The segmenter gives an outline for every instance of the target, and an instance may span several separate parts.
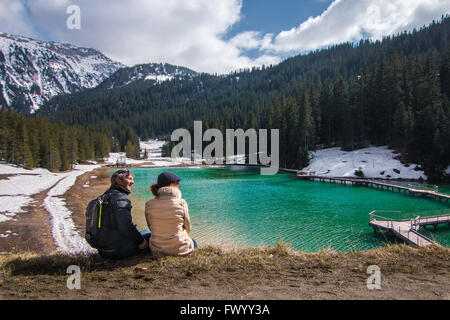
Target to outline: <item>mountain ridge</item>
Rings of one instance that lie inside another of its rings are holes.
[[[102,89],[111,89],[124,86],[134,82],[143,80],[146,81],[154,81],[154,84],[158,84],[167,81],[175,79],[182,80],[183,78],[191,79],[199,74],[198,73],[188,68],[180,66],[168,64],[169,63],[148,63],[144,64],[140,64],[129,67],[125,67],[117,70],[113,74],[98,85],[97,88]]]
[[[0,106],[6,106],[20,112],[32,113],[39,109],[47,101],[56,96],[64,94],[70,94],[93,88],[106,89],[111,89],[124,86],[139,81],[151,81],[156,85],[172,79],[182,80],[191,79],[199,74],[191,69],[166,63],[152,63],[140,64],[129,67],[119,62],[113,61],[96,49],[82,47],[67,43],[38,40],[19,35],[14,35],[0,32]]]
[[[110,75],[119,69],[125,66],[108,58],[102,53],[94,49],[81,47],[70,44],[51,41],[36,40],[28,37],[0,32],[0,105],[11,107],[17,111],[28,113],[38,110],[44,102],[59,94],[68,94],[95,87]]]

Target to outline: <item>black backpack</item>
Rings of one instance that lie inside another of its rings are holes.
[[[106,228],[106,216],[109,210],[109,205],[106,193],[102,195],[90,201],[86,209],[86,231],[85,238],[88,243],[94,248],[98,248],[98,241],[99,235],[102,230]]]

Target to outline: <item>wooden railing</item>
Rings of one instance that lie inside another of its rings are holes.
[[[391,230],[399,237],[418,246],[431,244],[433,241],[417,231],[422,225],[431,224],[435,225],[448,222],[450,224],[450,213],[443,214],[425,217],[416,216],[415,218],[409,219],[394,219],[378,215],[375,213],[396,213],[400,216],[402,211],[378,211],[376,210],[369,213],[370,220],[369,224],[374,228],[379,228]],[[445,210],[440,210],[428,211],[432,213],[437,211],[441,213],[450,211],[450,209]]]

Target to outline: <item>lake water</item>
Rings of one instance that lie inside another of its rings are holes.
[[[230,245],[241,247],[264,245],[276,245],[281,238],[295,249],[311,252],[324,248],[330,248],[341,251],[368,249],[384,245],[387,239],[392,242],[400,241],[395,238],[386,239],[383,233],[375,234],[368,224],[369,220],[368,213],[374,210],[403,211],[402,218],[412,217],[425,211],[450,208],[450,204],[429,199],[410,197],[406,194],[375,190],[368,188],[298,180],[291,174],[284,173],[268,176],[261,176],[258,168],[237,166],[222,168],[141,168],[131,169],[136,177],[131,196],[133,203],[133,219],[140,229],[146,228],[144,213],[144,202],[153,197],[148,187],[155,182],[162,171],[170,171],[181,177],[180,189],[184,198],[188,203],[192,226],[192,235],[200,244],[209,243]],[[446,246],[450,246],[450,228],[446,225],[441,225],[435,233],[432,227],[421,231],[427,236]],[[397,214],[386,214],[390,217],[397,218]]]
[[[439,188],[439,192],[445,194],[449,194],[450,196],[450,185],[440,185]]]

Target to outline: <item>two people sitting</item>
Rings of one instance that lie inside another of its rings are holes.
[[[123,168],[113,173],[110,187],[106,192],[108,205],[104,215],[107,227],[102,231],[100,244],[97,249],[102,257],[113,259],[120,259],[139,254],[149,247],[153,255],[174,255],[183,256],[189,254],[197,247],[197,243],[190,236],[190,220],[188,206],[185,200],[181,198],[181,192],[178,185],[182,179],[170,172],[162,172],[158,177],[157,183],[152,185],[150,189],[155,198],[148,201],[145,206],[145,215],[149,229],[139,232],[132,220],[131,212],[132,206],[128,196],[131,192],[131,188],[134,183],[134,177],[131,171]]]

